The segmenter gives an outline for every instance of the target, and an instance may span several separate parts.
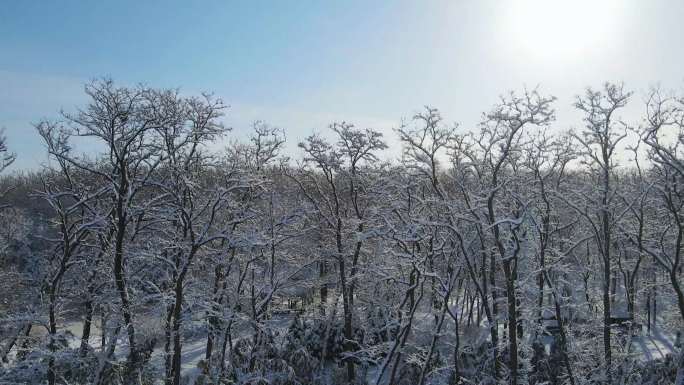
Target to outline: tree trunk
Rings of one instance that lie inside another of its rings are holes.
[[[175,289],[175,300],[173,312],[173,345],[174,347],[172,363],[173,385],[180,385],[181,375],[181,354],[182,350],[181,333],[182,319],[181,315],[183,296],[183,280],[178,278]]]
[[[515,291],[515,277],[512,264],[510,259],[506,259],[503,263],[504,272],[506,281],[506,290],[508,309],[508,314],[509,366],[510,376],[509,383],[512,385],[517,385],[518,381],[518,358],[517,339],[518,335],[517,306],[517,301]]]
[[[173,380],[172,373],[172,357],[171,350],[172,344],[173,312],[173,308],[175,307],[169,304],[166,311],[167,311],[165,321],[165,328],[164,332],[165,338],[164,352],[165,372],[165,385],[171,385]]]
[[[125,238],[127,226],[127,197],[129,193],[128,169],[124,161],[119,161],[119,171],[118,169],[120,181],[117,191],[116,204],[114,212],[116,223],[116,231],[113,268],[116,287],[121,303],[121,310],[123,317],[128,338],[129,348],[125,378],[127,382],[132,383],[137,376],[139,368],[139,356],[136,341],[135,330],[125,275],[125,257],[124,252]]]
[[[342,258],[339,263],[340,276],[341,280],[341,288],[343,300],[344,322],[344,336],[345,338],[344,349],[347,354],[351,353],[354,348],[352,340],[353,340],[352,312],[348,289],[346,282],[345,263]],[[352,384],[355,379],[355,372],[354,363],[351,358],[346,358],[346,365],[347,381]]]
[[[679,282],[677,275],[677,270],[673,268],[670,274],[670,280],[677,297],[677,302],[681,318],[684,322],[684,292]]]
[[[610,287],[609,289],[611,275],[609,259],[604,257],[603,296],[603,342],[605,358],[605,367],[608,384],[612,384],[612,362],[611,337],[610,329],[611,321],[611,310]]]
[[[49,296],[50,296],[49,313],[49,343],[50,357],[48,363],[48,369],[47,373],[48,377],[48,385],[54,385],[56,381],[56,375],[54,365],[55,362],[54,355],[56,351],[55,336],[57,331],[55,309],[55,302],[56,298],[55,295],[54,288],[51,288]]]
[[[21,346],[18,350],[17,355],[17,361],[21,362],[22,361],[26,358],[28,348],[29,340],[28,336],[29,337],[32,330],[33,324],[29,323],[24,334],[24,339]]]
[[[87,353],[88,349],[90,336],[91,332],[91,327],[94,310],[92,299],[88,299],[85,304],[85,317],[83,325],[83,328],[79,353],[81,357],[85,357]]]
[[[27,330],[30,331],[30,324],[28,325],[20,328],[15,335],[7,344],[4,348],[3,351],[2,356],[0,360],[4,363],[10,362],[9,361],[7,357],[21,335],[25,333],[26,333],[27,336],[28,334]]]
[[[210,366],[212,355],[213,354],[214,340],[219,329],[218,326],[219,320],[217,314],[220,310],[220,305],[222,297],[221,291],[221,284],[223,280],[223,266],[220,264],[215,267],[214,273],[215,277],[213,290],[211,310],[208,316],[208,320],[209,326],[207,336],[207,340],[205,354],[205,359],[208,368]]]
[[[549,277],[547,272],[544,272],[544,277],[547,282],[551,292],[554,303],[555,314],[559,329],[560,335],[560,341],[564,363],[571,385],[575,385],[575,378],[568,351],[567,335],[565,331],[565,323],[562,312],[560,303],[557,292]]]

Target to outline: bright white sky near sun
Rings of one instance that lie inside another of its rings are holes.
[[[314,1],[192,2],[82,1],[36,2],[5,0],[0,8],[0,127],[5,127],[11,147],[19,156],[14,169],[33,168],[44,160],[44,149],[30,124],[46,117],[55,117],[61,108],[71,112],[84,101],[82,86],[90,79],[106,75],[123,85],[141,82],[160,87],[179,87],[185,92],[212,91],[231,106],[225,121],[235,129],[233,136],[244,136],[251,121],[259,118],[286,129],[291,147],[315,130],[323,133],[331,121],[348,120],[359,126],[374,126],[394,140],[391,128],[427,104],[441,109],[446,120],[460,122],[463,130],[473,130],[481,115],[506,91],[538,86],[542,92],[558,96],[556,130],[582,124],[570,105],[586,86],[599,87],[603,81],[623,81],[635,94],[631,108],[623,114],[635,123],[642,108],[642,93],[654,84],[681,90],[684,82],[684,0],[594,0],[364,1],[330,2]]]

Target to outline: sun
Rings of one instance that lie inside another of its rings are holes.
[[[507,8],[503,15],[501,35],[506,41],[507,46],[517,52],[538,58],[564,60],[594,51],[610,43],[618,36],[617,25],[622,8],[621,0],[510,0],[505,3]]]

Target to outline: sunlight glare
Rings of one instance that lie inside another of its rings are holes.
[[[507,2],[509,9],[506,13],[504,23],[507,27],[503,32],[503,36],[508,42],[509,47],[520,53],[531,54],[538,58],[553,60],[567,60],[574,56],[585,54],[611,43],[616,34],[616,22],[620,12],[621,4],[619,0],[515,0]]]

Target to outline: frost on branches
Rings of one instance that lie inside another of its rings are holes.
[[[106,78],[85,86],[88,103],[56,120],[35,124],[50,159],[38,172],[11,174],[4,170],[17,158],[4,137],[0,135],[0,383],[97,384],[573,384],[684,384],[684,290],[682,286],[684,223],[684,96],[656,88],[647,93],[642,119],[628,122],[620,115],[626,106],[638,103],[621,83],[587,89],[573,104],[582,118],[571,132],[555,125],[555,98],[535,89],[507,93],[470,128],[448,123],[435,107],[419,109],[390,133],[337,121],[326,130],[295,140],[299,150],[288,154],[286,131],[257,120],[247,137],[235,135],[221,123],[229,108],[212,95],[186,96],[175,90],[118,86]]]

